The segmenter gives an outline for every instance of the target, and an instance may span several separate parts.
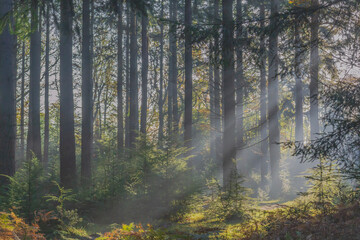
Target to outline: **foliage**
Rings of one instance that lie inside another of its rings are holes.
[[[32,220],[34,216],[34,212],[42,208],[44,203],[42,196],[43,196],[45,192],[46,181],[46,177],[44,173],[43,168],[37,158],[33,157],[33,158],[29,160],[24,162],[22,167],[19,169],[17,171],[13,177],[9,177],[10,183],[7,194],[4,196],[4,200],[2,208],[7,209],[14,207],[17,214],[21,216],[26,217],[28,221]]]
[[[26,224],[24,220],[15,215],[14,211],[10,213],[0,212],[0,239],[12,239],[35,240],[45,240],[45,238],[43,234],[39,232],[39,227],[40,226],[35,223],[31,225]]]

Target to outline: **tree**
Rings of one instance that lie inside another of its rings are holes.
[[[46,40],[45,61],[45,101],[44,99],[45,105],[45,109],[44,130],[44,164],[46,167],[48,163],[49,145],[49,76],[50,60],[49,62],[50,54],[50,6],[49,1],[46,1]]]
[[[159,143],[161,143],[163,139],[164,124],[163,107],[164,102],[163,97],[163,75],[164,69],[163,71],[164,47],[164,25],[161,21],[160,24],[160,52],[160,60],[159,58],[160,64],[160,68],[159,89],[158,105],[159,111],[159,120],[158,139]],[[161,2],[160,20],[164,17],[164,5],[163,0]]]
[[[243,70],[243,43],[244,45],[243,37],[244,39],[243,32],[242,0],[237,0],[236,3],[236,35],[237,39],[236,56],[237,57],[236,62],[236,120],[237,142],[237,147],[241,153],[244,146],[244,126],[243,128],[244,122],[244,105],[243,107],[244,101],[244,92],[245,82]],[[242,162],[245,160],[241,158]]]
[[[149,59],[148,52],[148,33],[147,29],[148,25],[148,19],[146,11],[144,11],[142,17],[142,33],[141,31],[142,39],[142,72],[141,70],[142,78],[142,94],[141,115],[141,124],[140,131],[142,135],[146,135],[146,129],[147,123],[146,125],[147,117],[147,107],[148,107],[147,103],[148,99],[147,95],[148,89],[147,87],[148,83],[148,57]]]
[[[192,86],[192,39],[191,34],[192,17],[191,0],[185,0],[185,104],[184,127],[184,141],[186,147],[191,148],[192,144]]]
[[[225,190],[230,190],[236,171],[236,165],[235,161],[236,153],[236,139],[234,130],[236,125],[235,110],[235,82],[234,59],[234,52],[233,35],[234,31],[233,14],[233,0],[223,0],[222,4],[223,22],[223,38],[222,51],[223,73],[223,111],[224,120],[223,143],[223,182]]]
[[[267,108],[267,100],[266,93],[267,89],[266,76],[266,53],[265,40],[265,36],[264,32],[260,33],[260,124],[261,146],[261,183],[263,187],[265,185],[266,177],[268,170],[268,162],[267,164],[268,158],[268,139],[267,118],[266,114]],[[265,4],[261,2],[260,7],[260,27],[262,31],[265,29]]]
[[[295,64],[294,68],[295,76],[295,140],[301,142],[304,140],[303,125],[303,94],[301,74],[301,66],[302,56],[301,43],[300,30],[300,26],[299,22],[296,20],[294,27],[295,49]]]
[[[13,71],[13,66],[15,63],[15,41],[14,37],[10,32],[11,17],[9,17],[3,27],[0,37],[0,111],[0,174],[11,176],[15,174],[15,155],[16,133],[16,122],[15,99],[15,86],[16,78]],[[3,0],[0,5],[0,17],[2,18],[7,16],[11,16],[13,5],[12,0]],[[8,182],[6,178],[0,176],[0,186]]]
[[[92,94],[93,89],[92,70],[92,64],[90,46],[91,37],[90,32],[91,25],[90,22],[90,0],[83,0],[83,13],[82,40],[82,111],[81,154],[81,186],[91,185],[91,168],[92,148],[93,134],[92,115],[93,111]]]
[[[25,41],[23,41],[22,48],[22,62],[21,66],[22,70],[21,75],[21,93],[20,106],[21,110],[20,115],[20,157],[22,163],[25,159]]]
[[[214,85],[214,124],[216,135],[215,141],[216,155],[216,161],[218,170],[218,174],[219,180],[222,173],[222,158],[221,125],[220,92],[221,87],[220,84],[220,66],[219,51],[220,53],[219,47],[220,43],[219,42],[219,27],[220,23],[219,14],[219,0],[214,0],[214,22],[215,26],[214,43]]]
[[[310,123],[311,139],[314,139],[319,132],[319,123],[318,114],[319,108],[318,104],[319,74],[319,47],[318,49],[319,42],[319,38],[318,34],[319,30],[319,0],[311,0],[311,7],[314,12],[312,13],[311,18],[311,28],[310,51],[310,86],[309,84],[310,92]]]
[[[129,129],[129,147],[134,149],[137,134],[138,118],[138,107],[137,103],[138,93],[137,70],[137,50],[136,17],[136,13],[133,5],[130,10],[130,80],[129,78],[130,84],[130,95],[129,102],[130,100]]]
[[[28,127],[27,150],[27,160],[31,159],[33,155],[40,161],[42,160],[41,145],[40,122],[40,75],[41,53],[41,35],[39,29],[40,22],[39,19],[40,14],[39,11],[39,4],[38,0],[31,0],[31,25],[32,31],[30,38],[30,79],[29,102],[29,122]]]
[[[117,44],[118,49],[117,58],[118,62],[117,63],[117,71],[118,69],[117,78],[117,125],[117,146],[119,154],[122,150],[124,145],[124,137],[123,114],[123,94],[122,96],[123,88],[123,33],[123,20],[122,22],[123,14],[123,1],[121,0],[118,4],[118,8],[117,15],[118,13],[117,26],[118,41]]]
[[[279,18],[279,0],[271,0],[270,32],[269,41],[269,50],[268,56],[269,60],[268,81],[268,114],[269,136],[270,163],[272,184],[271,185],[271,194],[273,197],[277,197],[281,190],[281,185],[279,168],[279,164],[281,156],[280,151],[280,141],[279,116],[279,97],[278,93],[279,89],[278,76],[278,67],[279,63],[278,52]]]
[[[73,4],[72,0],[61,0],[60,5],[61,11],[60,34],[60,180],[63,187],[68,188],[76,188],[76,166],[75,147],[74,124],[74,109],[73,90],[72,67],[72,18],[73,14],[72,10]]]

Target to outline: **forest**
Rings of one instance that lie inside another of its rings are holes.
[[[226,239],[259,240],[341,240],[360,239],[360,0],[0,0],[0,239],[35,240],[55,239],[106,240]]]

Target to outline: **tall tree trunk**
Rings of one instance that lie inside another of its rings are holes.
[[[177,79],[178,75],[177,62],[177,41],[176,34],[177,12],[177,1],[175,0],[170,0],[172,5],[171,10],[172,12],[170,20],[171,20],[170,39],[169,38],[170,58],[171,58],[170,63],[171,70],[172,76],[171,74],[172,106],[172,115],[173,125],[172,123],[173,130],[173,134],[176,136],[178,132],[178,123],[179,119],[178,112],[178,101],[177,97],[178,95],[177,91],[178,87]]]
[[[241,156],[242,156],[242,149],[244,146],[244,131],[243,116],[244,92],[245,82],[243,70],[243,48],[244,40],[243,42],[244,35],[243,37],[243,32],[242,0],[237,0],[236,3],[236,33],[237,41],[236,54],[237,58],[236,63],[236,119],[237,141],[237,147],[240,154],[241,165],[242,168],[241,171],[244,175],[246,167],[244,164],[244,160]]]
[[[234,56],[233,35],[234,31],[233,14],[233,0],[223,0],[222,4],[223,22],[223,43],[222,47],[223,65],[223,100],[224,120],[223,143],[223,182],[225,190],[230,190],[232,186],[233,178],[236,172],[236,165],[235,161],[236,153],[236,142],[235,131],[234,131],[236,123],[235,114],[235,83],[234,60]]]
[[[163,106],[163,72],[164,44],[164,25],[161,21],[160,24],[160,70],[159,89],[159,97],[158,101],[159,109],[159,122],[158,139],[159,143],[161,143],[163,139],[164,125]],[[162,0],[160,18],[162,20],[164,16],[164,5]]]
[[[136,13],[134,8],[131,8],[130,17],[130,101],[129,134],[129,147],[134,149],[135,145],[137,128],[138,124],[138,112],[137,103],[138,93],[137,70],[137,50],[136,21]]]
[[[117,64],[117,71],[118,69],[117,78],[117,143],[118,153],[121,153],[123,149],[124,145],[124,137],[123,114],[123,94],[122,96],[123,90],[123,45],[122,47],[123,41],[123,23],[122,19],[123,15],[123,1],[121,0],[118,4],[118,11],[117,28],[118,40],[117,45],[118,43]]]
[[[125,129],[125,144],[126,148],[130,148],[130,138],[129,140],[130,134],[129,132],[130,128],[130,122],[129,118],[130,106],[130,10],[130,4],[127,0],[126,3],[127,18],[126,41],[126,108]]]
[[[311,17],[311,31],[310,52],[311,50],[310,57],[310,87],[309,85],[310,91],[310,123],[311,139],[314,139],[319,132],[319,122],[318,118],[319,112],[318,114],[319,109],[318,102],[319,77],[319,47],[318,49],[319,39],[318,35],[319,29],[319,0],[311,0],[311,6],[314,11]]]
[[[49,1],[46,1],[46,40],[45,61],[45,105],[44,134],[44,165],[46,168],[48,164],[49,142],[49,73],[50,67],[49,63],[50,51],[50,6]]]
[[[191,0],[185,0],[185,105],[184,128],[184,140],[186,148],[192,148],[192,39],[191,35],[192,15]]]
[[[214,23],[216,27],[216,31],[214,37],[214,63],[215,61],[214,70],[214,125],[216,133],[215,145],[216,151],[216,160],[218,172],[218,178],[220,181],[222,174],[222,154],[221,121],[221,114],[220,101],[221,103],[220,94],[220,90],[221,86],[220,81],[220,61],[219,56],[220,52],[219,47],[220,43],[219,42],[219,25],[220,21],[219,16],[219,0],[214,0]]]
[[[21,110],[20,115],[20,162],[22,163],[25,159],[25,121],[24,123],[25,115],[25,41],[23,41],[22,50],[22,64],[21,83],[21,95],[20,106]]]
[[[142,39],[142,72],[141,70],[142,78],[142,94],[141,115],[141,124],[140,131],[144,137],[146,135],[146,131],[147,111],[147,100],[148,100],[147,96],[148,74],[148,60],[149,62],[148,55],[148,33],[147,29],[148,25],[148,18],[146,14],[147,13],[143,13],[142,18],[142,33],[141,31]]]
[[[60,34],[60,180],[62,185],[66,188],[76,188],[76,165],[75,148],[74,125],[74,109],[73,90],[72,67],[72,27],[73,5],[72,0],[61,0],[60,5],[61,11]]]
[[[41,51],[41,35],[39,29],[40,22],[39,19],[39,5],[38,0],[31,0],[31,26],[33,31],[30,38],[30,79],[29,102],[29,119],[27,149],[27,160],[31,159],[34,155],[40,161],[42,161],[41,146],[40,123],[40,73]]]
[[[279,22],[279,18],[278,14],[279,8],[279,0],[271,0],[270,32],[269,43],[269,57],[268,96],[268,108],[269,130],[269,138],[270,160],[271,176],[272,180],[271,189],[271,196],[276,197],[280,194],[281,190],[281,185],[279,167],[280,158],[281,158],[279,141],[280,143],[279,114],[279,110],[278,67],[279,62],[278,55],[278,38],[279,30],[278,26]]]
[[[267,52],[266,54],[265,39],[265,5],[263,2],[260,6],[260,27],[262,31],[260,35],[260,118],[261,150],[261,184],[263,187],[266,183],[266,176],[268,172],[268,129],[267,118],[266,114],[267,110],[267,99],[266,94],[267,90],[266,75],[266,58]]]
[[[92,95],[93,88],[92,71],[92,66],[90,46],[91,38],[90,31],[91,27],[90,20],[90,0],[83,0],[83,13],[82,40],[82,110],[81,151],[81,185],[84,187],[91,185],[91,167],[92,149],[93,133],[92,114],[93,110]]]
[[[11,176],[13,176],[15,172],[15,156],[16,134],[16,101],[15,96],[16,84],[16,77],[13,70],[15,62],[15,38],[10,32],[10,23],[3,26],[3,30],[0,35],[0,113],[0,174]],[[13,5],[12,0],[3,0],[0,5],[0,16],[1,18],[12,11]],[[8,182],[8,178],[0,176],[0,186]]]
[[[210,40],[209,47],[209,85],[210,107],[210,116],[209,114],[210,120],[210,137],[209,141],[210,147],[210,159],[216,163],[216,144],[215,146],[216,140],[215,120],[214,99],[214,73],[213,66],[212,62],[211,62],[214,56],[213,49],[213,42],[214,41]]]
[[[295,67],[294,65],[295,73],[295,125],[295,140],[301,142],[304,140],[303,125],[303,96],[302,83],[300,66],[301,64],[301,41],[299,29],[300,27],[298,22],[295,22],[295,32],[294,30],[295,38]]]

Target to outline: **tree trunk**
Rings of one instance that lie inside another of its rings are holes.
[[[222,174],[222,149],[221,124],[220,91],[221,86],[220,81],[220,61],[219,56],[220,52],[219,47],[220,43],[219,42],[219,27],[216,27],[216,31],[214,37],[214,63],[215,61],[214,70],[214,124],[216,135],[215,141],[216,155],[216,160],[218,172],[218,178],[220,181]],[[219,0],[214,0],[214,24],[218,25],[220,23],[219,14]]]
[[[124,138],[123,115],[123,94],[122,96],[123,88],[123,45],[122,47],[123,41],[123,24],[122,20],[123,12],[123,1],[121,0],[118,4],[118,17],[117,26],[118,42],[117,65],[117,71],[118,69],[117,78],[117,132],[117,143],[118,153],[121,153],[123,151],[124,143]]]
[[[25,125],[24,121],[25,117],[25,41],[23,41],[22,50],[22,64],[21,83],[21,96],[20,105],[21,110],[20,115],[20,165],[25,159]]]
[[[16,76],[14,76],[13,66],[15,63],[15,40],[14,36],[10,34],[10,23],[8,23],[2,27],[4,27],[0,35],[0,113],[0,173],[9,176],[13,176],[15,172],[15,156],[16,134],[16,102],[15,98],[16,82]],[[2,17],[11,11],[12,11],[13,5],[12,0],[3,0],[0,5],[0,17]],[[0,186],[8,182],[8,178],[0,176]]]
[[[177,42],[176,33],[177,11],[177,1],[175,0],[171,0],[172,5],[171,9],[172,13],[171,18],[171,24],[169,44],[171,61],[170,60],[171,66],[171,73],[172,71],[171,81],[172,89],[171,87],[172,93],[172,115],[173,125],[172,123],[173,130],[173,134],[176,136],[178,133],[178,123],[179,119],[178,112],[178,100],[177,98],[178,94],[177,90],[178,90],[177,76],[178,78],[177,59]]]
[[[134,149],[136,140],[138,121],[138,112],[137,103],[138,93],[137,70],[137,50],[136,23],[136,13],[134,8],[131,8],[130,17],[130,101],[129,134],[129,147]]]
[[[62,185],[66,188],[76,188],[76,165],[75,148],[74,125],[74,106],[73,93],[72,64],[72,27],[73,5],[72,0],[61,0],[60,5],[61,11],[60,34],[60,180]]]
[[[260,123],[261,145],[261,184],[263,187],[266,183],[266,176],[268,172],[268,139],[267,118],[266,114],[267,110],[267,99],[266,94],[267,90],[266,77],[266,58],[267,52],[266,54],[265,39],[265,5],[263,2],[260,6],[260,29],[263,31],[260,35]]]
[[[192,148],[192,42],[191,31],[192,17],[191,0],[185,0],[185,105],[184,128],[184,140],[186,148]]]
[[[130,10],[130,4],[127,0],[126,3],[127,16],[126,43],[126,108],[125,129],[125,144],[126,148],[130,148],[130,139],[129,141],[130,133],[129,134],[130,126],[129,114],[130,110]]]
[[[50,46],[50,8],[49,1],[47,1],[46,4],[46,40],[45,61],[45,105],[44,134],[44,164],[45,168],[46,168],[48,164],[49,142],[49,72],[50,64],[49,66]]]
[[[159,122],[158,139],[159,143],[161,143],[163,139],[164,124],[163,107],[163,72],[164,44],[164,26],[162,22],[160,24],[160,70],[159,89],[159,97],[158,101],[159,109]],[[161,9],[160,18],[161,20],[164,16],[164,5],[162,0]]]
[[[300,27],[298,22],[295,22],[295,67],[294,65],[295,73],[295,125],[295,140],[301,142],[303,142],[304,138],[303,127],[303,92],[302,87],[301,70],[300,68],[302,55],[301,57],[301,41],[299,29]]]
[[[236,119],[237,141],[237,148],[239,152],[242,170],[241,171],[244,175],[246,172],[246,167],[244,163],[244,159],[242,157],[242,149],[244,146],[244,137],[243,116],[244,92],[245,82],[243,70],[243,43],[244,45],[243,36],[243,29],[242,22],[243,24],[242,9],[242,0],[236,0],[236,13],[237,23],[236,30],[237,41],[236,54],[237,58],[236,63]]]
[[[91,27],[90,20],[90,0],[83,0],[83,10],[82,43],[82,110],[81,151],[81,186],[85,187],[91,185],[91,167],[92,149],[93,133],[92,114],[93,110],[92,95],[93,88],[92,71],[92,64],[90,46],[91,38],[90,31]]]
[[[319,108],[318,104],[319,74],[319,48],[318,50],[319,39],[318,35],[319,29],[319,0],[311,0],[311,6],[314,11],[311,17],[311,31],[310,52],[311,50],[310,57],[310,87],[309,85],[310,91],[310,121],[311,139],[313,140],[319,132],[319,124],[318,115]]]
[[[280,142],[279,116],[278,75],[278,66],[279,62],[278,55],[278,41],[279,27],[278,29],[279,19],[278,13],[279,7],[279,0],[271,0],[270,32],[269,43],[269,58],[268,95],[269,100],[268,101],[269,136],[270,162],[271,173],[272,183],[270,193],[272,197],[276,197],[280,194],[281,190],[281,185],[279,167],[280,158],[281,158],[279,141]]]
[[[41,53],[41,35],[39,29],[40,22],[39,21],[39,6],[38,0],[31,0],[31,26],[33,31],[30,38],[30,79],[29,102],[29,119],[28,130],[27,153],[27,159],[29,160],[34,156],[40,161],[42,161],[41,146],[40,123],[40,75]]]
[[[145,138],[146,134],[146,130],[147,112],[147,94],[148,88],[147,90],[148,80],[148,60],[149,62],[148,55],[148,35],[147,31],[148,23],[148,18],[145,13],[143,13],[142,18],[142,72],[141,70],[142,77],[142,94],[141,115],[141,124],[140,131]]]
[[[235,164],[236,150],[235,123],[235,83],[234,60],[234,56],[233,35],[234,31],[233,14],[233,0],[223,0],[222,4],[223,22],[223,42],[222,51],[223,60],[223,97],[224,121],[223,142],[223,182],[225,190],[231,190],[234,175],[236,174],[236,162]]]

